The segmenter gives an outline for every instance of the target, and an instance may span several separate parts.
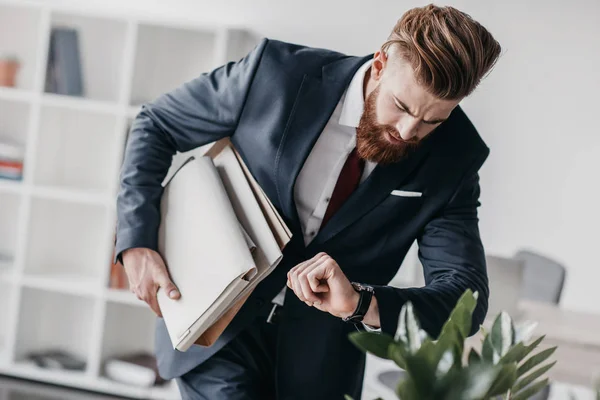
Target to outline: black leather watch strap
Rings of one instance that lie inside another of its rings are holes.
[[[368,311],[374,293],[372,287],[352,282],[352,284],[356,291],[358,291],[360,295],[358,304],[353,314],[347,317],[343,318],[344,322],[356,323],[361,322]]]

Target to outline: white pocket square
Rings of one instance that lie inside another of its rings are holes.
[[[391,193],[391,195],[402,197],[422,197],[422,192],[407,191],[397,190],[393,190]]]

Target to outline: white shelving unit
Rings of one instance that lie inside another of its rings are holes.
[[[12,260],[0,263],[0,374],[24,378],[138,399],[179,399],[174,381],[162,387],[136,388],[112,381],[103,375],[104,360],[116,355],[141,350],[153,351],[155,315],[130,292],[108,288],[115,217],[115,198],[127,130],[142,104],[179,85],[228,61],[240,59],[259,42],[256,36],[243,30],[221,26],[191,26],[170,21],[150,20],[133,15],[124,16],[88,14],[83,10],[24,0],[0,0],[0,53],[16,54],[22,65],[15,88],[0,88],[0,136],[25,145],[24,179],[20,182],[0,180],[0,253],[12,256]],[[78,31],[85,97],[74,97],[45,93],[45,77],[50,33],[53,26],[71,26]],[[27,353],[57,347],[70,351],[86,361],[86,369],[80,372],[42,369],[26,360]]]

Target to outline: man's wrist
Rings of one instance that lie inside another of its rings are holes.
[[[346,318],[352,315],[356,310],[358,306],[360,299],[360,293],[355,290],[354,289],[350,299],[348,303],[349,305],[346,311],[341,313],[340,318]]]
[[[377,301],[375,293],[372,297],[370,305],[368,310],[362,322],[367,325],[375,329],[380,328],[381,323],[380,322],[379,310]]]

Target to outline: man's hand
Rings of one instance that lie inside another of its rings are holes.
[[[360,295],[353,287],[337,263],[327,253],[319,253],[311,259],[297,265],[288,272],[287,286],[293,290],[297,297],[308,305],[341,318],[351,315],[357,307]]]
[[[176,287],[170,279],[167,269],[161,256],[155,251],[145,248],[133,248],[125,251],[122,256],[125,270],[128,277],[130,290],[137,295],[137,298],[146,302],[156,314],[157,316],[162,317],[161,311],[157,301],[157,292],[160,287],[166,292],[171,299],[180,299],[180,294]]]

